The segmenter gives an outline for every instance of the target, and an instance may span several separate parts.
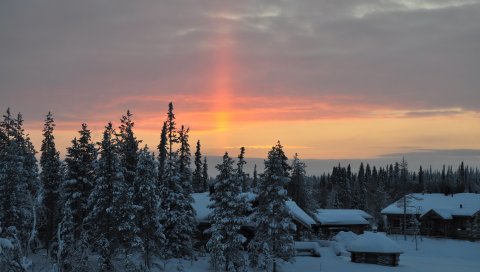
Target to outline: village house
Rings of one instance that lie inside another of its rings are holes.
[[[362,210],[354,209],[318,209],[314,215],[314,219],[318,222],[319,227],[318,231],[325,237],[330,237],[341,231],[351,231],[357,234],[362,234],[365,230],[369,228],[371,221],[373,218],[371,215]]]
[[[407,195],[406,200],[407,204],[405,209],[407,221],[406,228],[406,233],[413,233],[416,231],[423,235],[430,236],[477,240],[480,238],[480,194],[472,193],[446,194],[427,194],[417,193]],[[386,216],[387,228],[387,233],[401,233],[403,228],[404,212],[403,198],[383,209],[381,213]]]
[[[196,193],[192,194],[194,201],[193,206],[196,212],[197,230],[198,228],[197,238],[202,243],[206,243],[210,235],[204,232],[211,226],[209,216],[213,209],[207,207],[211,204],[209,192],[204,193]],[[300,240],[305,232],[311,232],[316,224],[316,221],[311,217],[293,201],[287,200],[285,203],[292,216],[292,223],[291,230],[295,240]],[[255,231],[253,224],[247,221],[241,228],[240,232],[249,240],[254,237]],[[252,207],[256,206],[256,201],[257,195],[253,193],[242,193],[245,197],[252,205]]]

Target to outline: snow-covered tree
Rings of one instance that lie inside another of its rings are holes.
[[[59,196],[59,188],[61,180],[59,152],[56,150],[53,133],[55,125],[51,112],[48,112],[45,121],[43,132],[43,137],[41,151],[40,163],[42,171],[40,176],[44,190],[44,210],[45,216],[43,225],[39,232],[41,240],[43,241],[48,253],[51,249],[51,241],[53,241],[55,237],[57,226],[61,219],[60,213]]]
[[[166,258],[170,258],[174,257],[181,258],[193,258],[193,245],[192,238],[195,227],[195,212],[192,206],[193,199],[190,194],[191,190],[191,179],[187,183],[189,168],[189,158],[190,154],[187,146],[188,140],[187,130],[181,130],[182,136],[176,129],[175,116],[173,112],[173,104],[170,102],[167,117],[167,146],[168,150],[165,169],[164,181],[161,186],[161,207],[163,211],[161,222],[164,228],[164,234],[166,238],[164,246],[164,253]],[[181,142],[180,150],[174,150],[175,145]]]
[[[269,271],[275,271],[277,260],[293,261],[295,253],[293,238],[290,230],[292,223],[291,215],[286,206],[287,194],[285,187],[289,181],[289,172],[290,168],[287,157],[285,156],[282,145],[278,142],[268,153],[268,158],[265,162],[265,168],[263,176],[260,180],[258,190],[258,205],[255,210],[253,217],[257,232],[254,238],[249,245],[250,253],[250,257],[253,265],[261,269]]]
[[[141,241],[141,246],[144,257],[145,267],[150,268],[151,264],[150,258],[152,254],[159,254],[162,248],[161,247],[164,240],[163,229],[160,223],[161,212],[160,207],[159,189],[157,186],[158,173],[157,168],[157,163],[153,155],[149,152],[147,147],[146,147],[140,151],[136,170],[136,174],[134,182],[135,186],[139,190],[135,193],[140,201],[136,204],[138,207],[137,217],[139,224],[139,232],[138,234]]]
[[[101,271],[109,271],[113,270],[112,259],[116,246],[116,237],[119,225],[118,214],[116,213],[119,209],[115,204],[121,204],[122,200],[121,188],[117,186],[124,183],[123,171],[120,165],[120,160],[115,150],[115,146],[112,138],[115,134],[114,130],[110,122],[106,127],[104,132],[100,150],[100,157],[98,163],[95,185],[88,201],[90,212],[84,221],[92,241],[95,242],[94,246],[100,254],[99,267]]]
[[[291,179],[287,187],[287,192],[290,198],[298,204],[301,208],[306,209],[307,204],[308,200],[306,198],[306,186],[305,181],[306,169],[305,171],[306,166],[304,162],[300,161],[297,153],[295,153],[292,164],[291,169],[292,167],[292,172]]]
[[[211,233],[211,237],[207,243],[207,247],[210,253],[210,262],[215,270],[230,271],[243,271],[246,261],[242,252],[243,244],[247,239],[240,233],[240,226],[245,222],[245,218],[242,216],[245,212],[247,207],[245,199],[240,195],[242,184],[237,173],[234,172],[233,165],[234,161],[225,153],[222,163],[216,166],[217,170],[220,172],[215,181],[214,188],[214,192],[210,197],[213,202],[210,206],[213,210],[211,217],[212,227],[207,231]]]
[[[178,152],[178,168],[181,180],[182,186],[185,191],[186,196],[192,194],[192,172],[190,167],[191,161],[191,157],[190,146],[188,141],[189,137],[189,128],[185,128],[183,124],[178,132],[178,138],[180,145]]]
[[[132,248],[139,245],[140,241],[137,235],[138,231],[137,225],[141,223],[135,217],[136,211],[136,204],[142,200],[134,193],[139,190],[134,182],[136,169],[138,160],[138,145],[140,141],[136,139],[133,131],[134,125],[131,112],[128,109],[126,115],[122,116],[116,139],[115,147],[120,159],[120,163],[124,178],[123,180],[118,180],[115,184],[114,199],[116,212],[115,212],[118,222],[118,230],[117,237],[125,252],[127,252]]]
[[[132,118],[133,115],[128,109],[126,115],[122,116],[121,121],[120,119],[121,124],[118,129],[120,129],[117,135],[117,147],[119,155],[121,160],[121,164],[124,169],[124,175],[126,183],[130,186],[134,183],[135,171],[137,165],[138,159],[138,146],[141,141],[137,140],[135,136],[133,131],[134,125]]]
[[[238,155],[238,159],[236,173],[236,177],[239,181],[241,185],[241,188],[242,192],[247,192],[250,188],[249,187],[247,176],[245,172],[244,171],[244,165],[246,164],[245,157],[245,147],[241,147],[240,150],[240,154]]]
[[[203,171],[202,162],[201,147],[200,140],[198,140],[196,146],[196,150],[194,159],[195,169],[192,176],[192,181],[193,191],[198,193],[199,192],[203,192],[203,184],[202,169]]]
[[[18,238],[18,232],[15,226],[11,226],[4,230],[0,226],[0,271],[24,272],[31,267],[31,261],[24,257],[21,248],[20,241]]]
[[[88,213],[88,198],[93,188],[95,177],[95,169],[97,162],[97,151],[91,137],[91,133],[86,124],[84,123],[79,133],[79,138],[73,138],[71,146],[67,148],[67,152],[65,160],[66,166],[65,176],[62,182],[63,203],[70,202],[70,207],[73,218],[74,230],[74,239],[78,240],[81,234],[83,221]]]
[[[63,207],[63,216],[61,221],[57,232],[58,248],[57,254],[58,264],[61,271],[72,271],[75,264],[76,260],[74,259],[76,251],[76,242],[74,237],[74,233],[75,229],[74,220],[71,208],[72,205],[68,200]]]
[[[159,185],[164,182],[163,181],[165,177],[165,173],[166,161],[168,152],[167,147],[167,126],[166,128],[167,123],[165,122],[164,121],[162,129],[160,142],[157,148],[159,152],[158,159],[158,185]]]
[[[15,120],[11,115],[8,109],[3,120],[0,124],[0,225],[5,231],[10,230],[14,230],[16,239],[20,240],[18,244],[25,248],[21,249],[26,255],[30,250],[30,245],[35,240],[37,229],[36,221],[39,203],[41,198],[36,198],[37,194],[41,194],[41,188],[38,178],[38,169],[36,163],[34,148],[27,135],[24,134],[23,125],[23,120],[20,113]]]

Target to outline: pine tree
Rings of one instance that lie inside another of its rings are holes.
[[[297,153],[295,153],[292,164],[292,173],[291,180],[288,184],[288,194],[292,200],[296,202],[301,208],[306,209],[307,204],[307,200],[305,197],[305,181],[306,169],[305,171],[306,166],[304,162],[300,161]]]
[[[41,193],[41,188],[37,179],[38,173],[38,169],[36,165],[35,151],[28,137],[24,134],[23,127],[23,120],[20,113],[15,120],[11,115],[8,109],[3,120],[0,124],[0,228],[15,234],[14,236],[18,241],[18,245],[25,248],[17,248],[22,252],[28,253],[32,242],[36,236],[36,219],[38,203],[37,198],[31,194]]]
[[[188,142],[188,131],[183,129],[177,135],[175,117],[173,110],[173,104],[170,102],[167,117],[167,146],[168,150],[166,162],[164,182],[161,187],[161,207],[164,212],[162,217],[161,222],[164,227],[165,240],[164,249],[165,258],[193,258],[193,247],[192,238],[195,226],[195,212],[192,206],[193,199],[190,194],[191,190],[191,180],[188,180],[189,164],[190,156]],[[180,150],[174,150],[174,145],[181,142]]]
[[[158,161],[158,185],[159,185],[164,182],[165,174],[165,169],[167,157],[168,150],[167,149],[167,123],[165,122],[164,121],[162,129],[160,142],[157,148],[159,152]]]
[[[193,191],[197,193],[202,192],[203,192],[203,187],[202,166],[202,160],[200,140],[197,141],[195,156],[194,160],[195,168],[194,173],[193,171],[192,181]]]
[[[76,242],[74,236],[75,229],[74,222],[74,218],[71,209],[72,205],[68,200],[63,207],[63,216],[59,226],[58,235],[58,250],[57,255],[58,259],[58,263],[61,271],[73,271],[73,267],[75,266],[75,261],[76,246]]]
[[[192,186],[192,172],[190,167],[191,161],[191,157],[190,146],[188,141],[189,137],[189,128],[185,128],[183,124],[178,132],[178,138],[180,145],[178,152],[178,167],[182,185],[184,191],[185,191],[186,195],[190,195],[193,191]]]
[[[403,158],[402,157],[402,161],[399,166],[400,176],[400,182],[403,189],[403,195],[401,205],[403,209],[403,215],[402,232],[404,235],[404,240],[408,239],[407,238],[406,236],[407,226],[407,216],[408,200],[407,193],[408,173],[408,165],[405,159]]]
[[[255,163],[253,172],[252,187],[253,191],[255,192],[257,191],[258,183],[257,169],[257,165]]]
[[[131,248],[139,245],[140,241],[137,236],[138,230],[137,224],[141,223],[135,218],[136,210],[136,206],[141,200],[136,192],[140,189],[134,186],[135,173],[138,160],[138,144],[141,142],[136,139],[133,131],[134,125],[131,112],[127,109],[127,114],[121,117],[119,131],[116,135],[116,150],[119,155],[121,168],[123,172],[124,179],[115,183],[117,189],[114,193],[114,202],[117,198],[119,204],[115,206],[117,210],[116,215],[118,220],[118,239],[123,247],[126,255]]]
[[[123,171],[120,165],[120,160],[115,150],[115,146],[112,138],[115,134],[114,130],[110,122],[105,128],[101,145],[95,184],[94,188],[89,198],[90,213],[85,220],[85,225],[89,226],[89,235],[95,243],[94,247],[99,251],[100,255],[99,263],[101,271],[113,271],[112,258],[115,251],[117,240],[118,218],[116,213],[119,209],[115,205],[119,204],[123,201],[120,197],[118,185],[124,183]]]
[[[239,179],[241,186],[242,193],[243,192],[247,192],[249,189],[248,180],[243,168],[246,163],[244,158],[245,152],[245,148],[243,147],[240,148],[240,154],[238,155],[237,172],[236,170],[237,179]]]
[[[146,147],[140,151],[136,170],[136,174],[134,182],[136,188],[138,188],[137,196],[140,201],[137,204],[139,208],[137,216],[139,224],[139,235],[141,242],[145,266],[150,269],[151,265],[151,261],[150,258],[152,254],[159,254],[161,250],[161,245],[164,241],[163,228],[160,223],[160,218],[161,214],[160,205],[159,190],[157,180],[158,177],[157,164],[153,155],[149,152],[147,147]]]
[[[215,270],[220,269],[224,271],[243,271],[245,264],[245,260],[242,253],[243,243],[247,240],[243,235],[239,233],[241,225],[245,222],[245,218],[241,215],[246,211],[246,201],[240,196],[242,184],[238,176],[238,172],[234,173],[233,165],[234,161],[225,153],[222,163],[216,166],[219,173],[216,179],[214,187],[214,193],[210,196],[214,203],[209,206],[213,209],[211,218],[212,222],[212,227],[208,230],[212,235],[207,243],[207,247],[210,253],[210,262]]]
[[[75,138],[72,141],[72,146],[67,148],[67,152],[65,160],[66,166],[66,172],[65,177],[62,183],[63,203],[69,202],[71,203],[70,207],[73,218],[74,230],[74,239],[78,240],[81,234],[83,221],[88,213],[88,198],[93,188],[95,177],[95,169],[97,162],[97,151],[91,137],[91,133],[86,124],[84,123],[79,133],[79,139]]]
[[[204,192],[208,191],[208,184],[209,180],[208,171],[208,166],[207,159],[208,158],[204,157],[203,167],[202,178],[202,188],[203,188],[202,192]]]
[[[43,241],[48,253],[51,249],[50,241],[54,239],[56,232],[57,226],[60,221],[59,204],[59,186],[61,181],[59,153],[57,151],[55,145],[53,132],[55,126],[52,114],[49,112],[46,117],[43,132],[43,136],[44,138],[42,142],[40,163],[42,171],[40,176],[44,190],[44,195],[45,221],[39,233],[42,241]]]
[[[258,205],[255,210],[253,219],[257,230],[256,234],[249,246],[252,265],[267,271],[276,270],[277,259],[279,258],[285,261],[292,261],[294,257],[295,253],[293,238],[290,232],[290,227],[292,223],[291,215],[286,206],[287,194],[285,188],[289,181],[289,172],[290,168],[287,157],[284,154],[282,145],[278,142],[268,153],[268,158],[265,162],[265,170],[258,188],[259,193],[258,200]]]

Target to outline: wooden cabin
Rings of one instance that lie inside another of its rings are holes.
[[[209,216],[212,210],[209,206],[211,204],[209,192],[204,193],[196,193],[192,194],[194,201],[193,206],[196,212],[197,229],[196,236],[196,240],[200,242],[198,247],[205,246],[211,235],[205,232],[211,225]],[[305,232],[312,232],[314,226],[316,226],[316,221],[311,217],[293,201],[289,200],[285,202],[287,208],[292,216],[292,223],[291,230],[295,240],[300,240]],[[255,228],[252,223],[246,222],[245,225],[241,226],[240,232],[250,241],[255,236]],[[253,193],[243,193],[248,201],[255,207],[257,205],[256,201],[257,195]]]
[[[398,244],[383,234],[379,233],[366,232],[348,244],[346,249],[351,253],[351,261],[358,263],[367,263],[391,266],[398,266],[399,262],[399,256],[403,251]]]
[[[417,233],[428,236],[476,240],[480,239],[478,223],[474,222],[480,217],[480,194],[470,193],[461,193],[459,194],[411,194],[407,195],[406,226],[403,226],[404,218],[403,198],[383,209],[381,213],[386,216],[387,228],[387,233],[402,233],[404,227],[407,234],[412,234]]]
[[[370,222],[373,218],[372,216],[364,211],[356,209],[318,209],[314,216],[315,220],[318,222],[320,234],[325,237],[330,237],[336,234],[341,231],[351,231],[357,234],[362,234],[365,230],[369,228]]]

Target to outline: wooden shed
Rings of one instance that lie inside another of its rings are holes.
[[[403,251],[398,244],[386,236],[380,233],[365,232],[356,239],[348,244],[346,249],[351,253],[351,261],[358,263],[368,263],[391,266],[398,266],[399,262],[399,256]]]

